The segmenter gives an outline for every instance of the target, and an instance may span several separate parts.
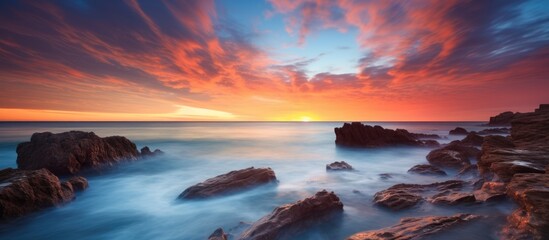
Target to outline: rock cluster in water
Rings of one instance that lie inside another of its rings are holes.
[[[329,171],[349,171],[353,170],[353,167],[351,165],[344,161],[340,161],[340,162],[337,161],[326,165],[326,170]]]
[[[342,127],[334,129],[336,136],[335,142],[337,145],[355,147],[369,147],[392,146],[435,146],[439,144],[434,140],[420,140],[420,138],[430,137],[439,138],[439,136],[435,135],[415,134],[403,129],[391,130],[393,129],[386,129],[380,126],[375,126],[365,125],[359,122],[354,122],[350,123],[345,123]]]
[[[17,164],[19,169],[30,170],[34,170],[45,168],[57,175],[75,174],[84,169],[97,169],[105,166],[109,166],[124,160],[129,161],[138,159],[141,156],[135,144],[126,138],[121,136],[114,136],[101,138],[92,132],[72,131],[55,134],[49,132],[37,133],[33,134],[30,141],[21,143],[17,146]],[[158,149],[152,154],[148,148],[144,148],[146,155],[152,155],[156,153],[161,153]]]
[[[59,176],[74,175],[85,169],[99,169],[100,167],[112,165],[123,160],[135,160],[141,157],[149,157],[163,153],[157,149],[152,153],[148,147],[144,147],[140,153],[134,143],[124,137],[116,136],[101,138],[91,132],[72,131],[55,134],[49,132],[33,133],[30,142],[20,143],[16,148],[18,169],[7,168],[0,171],[0,220],[8,220],[20,217],[39,210],[50,207],[61,206],[75,198],[75,192],[88,188],[88,180],[81,176],[74,176],[65,181],[60,181]]]

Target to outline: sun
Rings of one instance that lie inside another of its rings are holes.
[[[307,116],[302,116],[300,119],[301,122],[307,122],[311,121],[311,118]]]

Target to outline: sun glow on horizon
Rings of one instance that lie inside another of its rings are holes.
[[[313,119],[307,116],[302,116],[300,120],[302,122],[309,122]]]

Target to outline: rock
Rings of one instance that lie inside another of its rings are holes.
[[[376,193],[373,200],[375,204],[395,210],[399,210],[412,207],[422,201],[426,197],[433,193],[438,193],[448,191],[457,191],[462,189],[465,182],[458,180],[451,180],[447,181],[421,185],[422,184],[397,184],[385,190]],[[448,195],[451,192],[447,192]]]
[[[543,164],[539,165],[533,164],[535,163],[525,161],[515,160],[516,161],[500,162],[495,162],[490,165],[490,170],[497,175],[499,180],[506,182],[510,181],[513,176],[518,173],[545,173],[543,166]],[[544,164],[548,162],[548,161],[544,161]]]
[[[256,222],[240,236],[240,239],[246,240],[257,239],[281,239],[290,235],[316,221],[320,221],[325,218],[330,216],[334,213],[343,212],[343,205],[338,197],[334,193],[323,190],[310,197],[291,204],[287,204],[276,208],[269,214],[260,219]]]
[[[480,154],[480,150],[476,148],[469,144],[464,143],[460,141],[454,141],[441,148],[431,151],[426,157],[429,163],[436,166],[440,167],[455,168],[461,168],[470,165],[470,158],[476,158]]]
[[[479,135],[484,135],[501,134],[509,134],[510,132],[510,128],[488,128],[490,129],[485,129],[478,132]]]
[[[540,151],[548,151],[547,148],[549,145],[549,112],[541,112],[537,113],[528,113],[518,114],[514,119],[512,123],[511,133],[511,137],[513,142],[516,147],[520,149],[524,149]]]
[[[124,137],[116,136],[101,138],[96,135],[92,132],[72,131],[56,134],[48,132],[33,134],[30,142],[26,142],[20,143],[17,147],[17,163],[19,169],[28,170],[33,170],[45,168],[57,175],[76,174],[81,170],[86,168],[97,169],[102,166],[117,163],[123,160],[136,160],[139,154],[134,143]]]
[[[515,113],[508,111],[507,112],[503,112],[493,117],[490,117],[490,119],[488,125],[509,125],[514,118],[518,113]]]
[[[350,124],[346,123],[340,128],[335,128],[334,131],[336,135],[335,143],[342,146],[359,147],[370,147],[393,146],[423,146],[432,145],[433,141],[425,142],[417,139],[407,131],[403,129],[393,130],[389,129],[385,129],[380,126],[373,126],[365,125],[359,122],[354,122]]]
[[[383,174],[379,174],[380,179],[385,180],[392,178],[392,175],[388,173],[381,173]]]
[[[80,191],[84,190],[88,188],[88,182],[86,178],[80,176],[76,176],[71,178],[67,181],[71,185],[74,191]]]
[[[481,189],[474,191],[475,198],[477,201],[484,202],[494,201],[504,199],[506,196],[506,185],[502,182],[486,182],[482,185]]]
[[[468,133],[469,132],[465,129],[460,127],[456,127],[455,129],[449,131],[449,134],[452,135],[467,135]]]
[[[445,149],[437,149],[430,152],[426,157],[429,163],[435,166],[450,168],[461,168],[470,165],[470,162],[468,158],[459,152],[457,151]]]
[[[146,146],[142,148],[141,151],[140,155],[143,157],[149,157],[156,156],[164,154],[165,153],[158,149],[155,149],[152,153],[150,149],[148,149],[150,148]]]
[[[58,206],[70,201],[74,198],[74,191],[70,182],[61,183],[59,178],[46,169],[32,170],[19,170],[8,168],[0,171],[0,220],[7,220],[17,218],[39,210],[51,207]]]
[[[462,144],[474,146],[481,146],[483,143],[484,139],[485,138],[481,136],[474,132],[470,132],[461,142]]]
[[[416,133],[411,133],[404,129],[396,129],[396,131],[401,131],[405,133],[410,135],[411,136],[416,139],[442,139],[442,137],[436,134],[432,134]]]
[[[337,161],[326,165],[326,170],[331,171],[339,171],[343,170],[344,171],[348,171],[353,170],[353,167],[344,161],[338,162]]]
[[[228,240],[228,235],[224,232],[222,228],[217,228],[208,238],[208,240]]]
[[[537,113],[548,113],[549,111],[549,104],[540,104],[538,108],[537,109],[536,108],[534,112]]]
[[[461,168],[458,173],[457,176],[461,178],[465,178],[469,177],[474,178],[480,177],[479,176],[478,166],[475,164],[470,164],[472,165],[467,165]]]
[[[426,175],[434,175],[443,176],[448,175],[444,171],[438,168],[431,165],[421,164],[423,165],[416,165],[409,169],[408,172],[417,174]]]
[[[504,229],[504,236],[509,239],[549,239],[549,174],[515,174],[507,187],[507,193],[514,201],[518,203],[519,208],[508,217],[508,223]]]
[[[244,190],[261,185],[272,183],[276,183],[277,181],[274,171],[270,168],[257,168],[251,167],[249,168],[234,171],[211,178],[190,187],[180,194],[178,198],[183,199],[197,199],[213,197],[231,193],[242,190]]]
[[[472,203],[476,201],[474,194],[470,193],[462,192],[445,191],[434,195],[430,198],[429,199],[430,202],[434,204],[455,205],[465,203]]]
[[[368,240],[411,239],[422,239],[450,228],[454,228],[460,225],[481,218],[477,215],[467,214],[458,214],[451,216],[431,216],[412,218],[402,218],[399,224],[387,228],[357,233],[346,239],[348,240]]]

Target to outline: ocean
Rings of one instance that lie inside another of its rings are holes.
[[[113,168],[87,175],[90,187],[77,195],[75,200],[61,207],[51,208],[8,223],[0,223],[0,239],[180,239],[206,239],[217,227],[223,227],[226,232],[237,235],[245,229],[246,223],[252,223],[281,205],[297,201],[324,189],[335,192],[344,204],[343,215],[303,230],[295,239],[343,239],[357,232],[393,226],[402,218],[432,215],[451,215],[457,213],[474,213],[487,216],[489,220],[438,235],[445,239],[497,239],[505,218],[515,208],[512,202],[480,204],[447,207],[424,204],[405,211],[392,211],[373,205],[372,200],[375,193],[398,183],[428,183],[453,179],[456,172],[450,172],[448,177],[423,176],[408,174],[407,170],[417,164],[427,163],[425,157],[431,149],[418,147],[397,147],[358,149],[336,147],[334,129],[341,126],[343,122],[2,122],[0,126],[0,168],[17,167],[15,150],[18,143],[28,141],[32,133],[49,131],[56,133],[73,130],[92,131],[102,137],[117,135],[124,136],[136,143],[139,149],[144,146],[165,151],[165,155],[121,164]],[[263,187],[215,199],[195,201],[177,201],[177,196],[189,186],[223,173],[252,166],[257,167],[272,167],[280,183],[275,187]],[[392,129],[403,128],[413,132],[438,134],[447,137],[438,142],[446,143],[464,136],[448,136],[448,131],[458,126],[477,131],[486,128],[482,122],[363,122]],[[344,160],[358,171],[346,172],[326,172],[325,164]],[[379,174],[389,173],[393,178],[382,179]]]

